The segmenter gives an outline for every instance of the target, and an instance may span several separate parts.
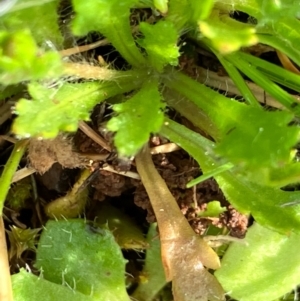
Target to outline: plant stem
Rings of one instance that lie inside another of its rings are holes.
[[[172,249],[175,244],[177,249],[183,248],[187,241],[193,241],[195,238],[198,242],[197,244],[199,248],[198,259],[206,266],[213,269],[217,269],[220,265],[219,259],[215,252],[198,236],[194,232],[188,223],[186,219],[180,210],[178,205],[175,199],[169,190],[165,182],[159,174],[154,165],[148,146],[145,146],[138,154],[135,159],[138,172],[145,187],[155,214],[159,228],[161,241],[163,263],[166,274],[166,278],[170,281],[173,277],[174,270],[179,268],[176,264],[172,267],[172,253],[168,248]]]
[[[161,251],[162,261],[166,276],[167,281],[172,281],[172,288],[174,299],[176,301],[205,300],[224,300],[224,293],[223,289],[214,276],[207,271],[204,266],[215,269],[221,265],[217,254],[208,245],[203,239],[196,235],[180,210],[176,201],[167,186],[165,182],[156,169],[152,160],[149,148],[146,145],[138,154],[135,159],[137,168],[148,195],[156,217],[159,228],[161,244]]]
[[[22,140],[15,143],[14,148],[5,166],[2,174],[0,180],[0,218],[2,215],[2,213],[5,200],[10,187],[13,176],[18,167],[20,161],[25,151],[28,141],[29,140]]]
[[[106,67],[93,66],[88,64],[74,63],[64,63],[63,68],[64,66],[64,71],[63,71],[65,75],[77,76],[78,77],[88,79],[95,79],[105,81],[110,81],[117,80],[125,78],[129,78],[138,77],[144,73],[143,71],[137,72],[133,70],[127,71],[118,71],[110,69]]]
[[[0,272],[1,270],[0,277],[0,300],[3,301],[13,301],[13,297],[11,283],[11,278],[10,274],[8,258],[6,241],[5,236],[5,229],[3,219],[1,215],[0,220]]]

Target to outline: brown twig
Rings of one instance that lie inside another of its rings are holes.
[[[227,94],[238,95],[242,95],[238,89],[231,78],[228,76],[221,76],[217,73],[201,67],[197,67],[196,71],[197,73],[197,81],[202,83],[207,86],[221,90],[226,91]],[[262,88],[255,84],[251,82],[246,80],[247,84],[258,101],[269,106],[280,109],[285,107],[277,101],[271,96],[265,92]],[[297,96],[292,95],[295,99],[296,102],[299,102],[300,98]]]
[[[277,50],[276,51],[277,55],[283,67],[288,70],[294,73],[299,75],[300,73],[300,72],[294,65],[288,57],[283,53]]]
[[[94,49],[98,47],[103,46],[109,44],[109,42],[107,39],[103,39],[87,45],[79,46],[77,46],[59,51],[60,55],[63,57],[70,56],[79,53]]]
[[[83,132],[90,138],[105,149],[110,152],[111,152],[111,148],[103,138],[98,134],[89,126],[83,121],[79,121],[79,127],[81,130]]]

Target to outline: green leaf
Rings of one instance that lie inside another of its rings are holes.
[[[240,108],[238,113],[240,118],[224,138],[216,147],[216,152],[230,161],[235,164],[239,164],[249,171],[256,170],[263,168],[275,168],[279,169],[291,162],[293,158],[292,149],[296,144],[300,135],[299,127],[289,125],[293,118],[293,114],[287,112],[279,111],[272,112],[268,111],[263,111],[253,107],[245,106]]]
[[[18,94],[25,90],[25,86],[22,82],[21,84],[5,86],[1,86],[0,84],[0,103],[3,104],[1,102]]]
[[[161,96],[158,90],[158,83],[155,81],[149,81],[144,84],[140,91],[139,91],[124,103],[118,104],[113,106],[114,111],[119,115],[109,120],[107,126],[109,130],[117,132],[115,136],[115,144],[118,150],[121,155],[130,156],[135,154],[143,145],[148,140],[150,133],[158,132],[163,122],[163,111],[164,105],[161,101]]]
[[[243,73],[250,78],[278,101],[291,111],[296,112],[299,116],[300,110],[299,106],[295,105],[295,99],[290,94],[275,83],[270,80],[264,73],[260,72],[261,68],[259,62],[263,60],[257,59],[252,59],[253,56],[245,54],[241,52],[237,52],[228,54],[225,58],[239,69]],[[264,66],[264,64],[261,65]]]
[[[163,79],[165,84],[171,89],[179,93],[178,95],[170,96],[171,100],[166,98],[167,102],[172,104],[181,113],[181,107],[185,111],[186,104],[189,108],[189,113],[184,116],[188,118],[193,118],[193,112],[197,113],[197,118],[206,119],[202,129],[210,134],[217,141],[221,140],[224,135],[226,135],[236,122],[239,117],[235,112],[240,106],[244,106],[246,104],[239,103],[222,95],[206,86],[197,82],[185,75],[179,72],[174,72],[167,78]],[[190,100],[194,104],[188,105],[182,97],[183,96]]]
[[[199,213],[198,216],[203,217],[218,217],[219,215],[220,214],[226,211],[226,207],[221,207],[221,205],[219,201],[212,201],[207,204],[207,207],[205,211]]]
[[[75,9],[76,14],[72,24],[72,30],[75,35],[85,35],[91,31],[97,31],[106,36],[106,37],[127,61],[132,65],[138,67],[145,64],[145,59],[136,45],[131,32],[130,23],[130,9],[139,2],[136,0],[110,0],[112,1],[100,0],[96,1],[92,0],[72,0],[74,11]]]
[[[104,300],[116,301],[123,300],[129,301],[130,299],[126,292],[124,275],[126,262],[123,257],[120,249],[110,231],[97,227],[92,223],[87,223],[81,219],[64,221],[48,221],[39,241],[36,264],[38,268],[43,270],[43,275],[46,280],[69,287],[95,300]],[[57,298],[52,300],[58,300]]]
[[[84,301],[90,301],[94,300],[90,297],[82,294],[68,287],[58,284],[53,283],[46,280],[41,277],[38,277],[22,269],[19,273],[15,274],[11,277],[12,281],[12,285],[13,291],[14,301],[39,301],[41,300],[46,301],[61,300]]]
[[[241,94],[245,100],[246,103],[252,106],[255,106],[261,109],[263,109],[249,87],[246,83],[240,72],[238,70],[233,64],[229,62],[220,54],[212,49],[212,50],[219,60],[241,93]]]
[[[168,0],[153,0],[153,4],[155,8],[156,9],[162,14],[166,14],[168,11]]]
[[[212,45],[222,54],[230,53],[238,50],[242,47],[254,45],[258,43],[258,39],[255,33],[255,28],[252,26],[246,25],[237,21],[224,18],[221,21],[219,15],[204,21],[199,22],[200,29],[203,36],[211,40]],[[230,36],[230,39],[227,37]]]
[[[299,41],[300,35],[298,30],[299,26],[299,20],[285,16],[282,16],[279,22],[264,25],[262,28],[257,27],[257,31],[260,42],[265,43],[281,51],[293,60],[296,64],[300,64],[299,54],[300,52],[297,46]]]
[[[63,219],[74,218],[80,215],[83,211],[88,200],[88,189],[81,189],[85,182],[91,174],[89,169],[83,169],[79,177],[76,182],[70,190],[65,195],[61,196],[44,206],[44,211],[48,217],[58,220],[59,219]]]
[[[1,18],[1,24],[0,29],[12,32],[24,29],[28,29],[31,33],[38,45],[47,48],[51,45],[50,47],[62,47],[63,39],[58,24],[57,8],[59,1],[57,0],[46,1],[30,0],[18,0],[16,4],[3,16]]]
[[[77,129],[78,120],[88,120],[90,110],[98,103],[109,97],[125,92],[129,91],[139,85],[138,80],[134,81],[129,78],[124,78],[117,82],[103,82],[105,83],[96,82],[74,83],[76,84],[66,83],[58,88],[51,88],[34,82],[29,84],[29,92],[33,99],[32,100],[22,99],[17,103],[15,109],[18,116],[15,121],[12,128],[13,132],[20,137],[31,137],[29,136],[48,138],[53,138],[57,135],[59,131],[64,131],[71,132]]]
[[[277,22],[282,20],[282,17],[286,16],[290,18],[296,18],[300,11],[299,3],[297,1],[293,0],[278,1],[266,0],[258,0],[257,2],[259,6],[260,4],[262,16],[260,19],[260,22],[263,23],[269,22],[273,23],[277,23]]]
[[[6,85],[15,84],[23,81],[30,80],[47,79],[60,76],[62,72],[62,63],[59,54],[55,52],[50,52],[42,53],[38,48],[31,34],[28,30],[23,30],[12,33],[8,33],[4,31],[0,31],[0,78],[1,84]]]
[[[216,168],[210,172],[203,174],[200,176],[192,180],[186,184],[186,188],[189,188],[194,186],[205,181],[206,180],[215,176],[221,173],[230,169],[234,168],[234,165],[231,163],[226,163],[223,165],[221,165]]]
[[[177,31],[178,32],[182,32],[187,25],[187,23],[191,20],[192,12],[192,11],[190,7],[190,1],[188,0],[169,0],[169,8],[168,13],[165,19],[170,22],[173,23]]]
[[[98,225],[106,225],[112,232],[117,242],[122,249],[146,249],[149,245],[145,238],[143,233],[141,229],[129,216],[125,214],[121,211],[114,207],[108,204],[104,204],[101,202],[97,207],[95,214],[95,219]]]
[[[265,75],[271,80],[282,85],[298,92],[300,92],[299,75],[296,74],[279,66],[249,54],[241,52],[239,52],[240,57],[251,64],[255,66],[257,70]],[[231,64],[224,57],[223,59],[220,55],[217,57],[222,59],[222,65],[224,61],[228,64]],[[235,79],[231,76],[233,80]]]
[[[247,214],[251,213],[256,221],[262,225],[280,232],[285,233],[292,231],[296,233],[300,233],[300,222],[299,218],[300,210],[300,206],[290,206],[282,207],[283,204],[297,202],[300,198],[300,191],[291,192],[283,191],[278,188],[273,188],[256,184],[250,181],[245,177],[236,173],[235,171],[225,171],[215,177],[227,200],[239,211]],[[209,172],[221,165],[223,163],[214,155],[214,144],[210,141],[198,134],[168,119],[161,128],[161,133],[169,139],[176,143],[188,152],[199,164],[204,173]]]
[[[235,242],[230,245],[222,260],[222,267],[214,273],[224,288],[233,299],[244,301],[271,301],[282,296],[292,290],[299,284],[300,270],[300,255],[298,245],[300,237],[299,234],[292,233],[289,235],[283,235],[263,227],[255,223],[249,230],[245,238],[242,243]]]
[[[275,171],[279,172],[283,168],[291,164],[293,157],[292,149],[296,144],[300,135],[297,127],[287,125],[293,118],[293,114],[288,112],[273,112],[265,111],[258,107],[248,106],[247,105],[225,97],[207,87],[196,82],[184,75],[177,72],[164,81],[167,85],[192,101],[199,108],[194,108],[194,114],[199,116],[198,110],[208,119],[203,130],[208,132],[215,139],[216,143],[215,155],[222,155],[223,163],[231,163],[237,165],[235,171],[247,177],[252,181],[268,185],[277,185],[278,183],[272,183]],[[190,106],[188,102],[178,96],[179,100],[171,101],[172,105],[176,102],[175,107],[180,113]],[[184,115],[188,118],[193,118],[191,109],[189,114]]]
[[[239,11],[247,13],[248,15],[258,19],[261,18],[261,6],[258,0],[236,0],[233,2],[230,0],[223,0],[215,3],[215,7],[220,10],[224,12]]]
[[[195,0],[190,0],[189,2],[191,7],[190,8],[191,13],[192,11],[192,16],[191,21],[196,22],[203,20],[209,17],[210,14],[214,5],[214,1],[212,0],[205,0],[201,1]]]
[[[150,226],[147,236],[147,240],[150,246],[146,251],[146,255],[145,264],[142,273],[140,277],[140,282],[137,288],[134,292],[131,297],[137,300],[144,301],[152,301],[157,294],[167,283],[165,274],[161,259],[161,250],[160,241],[157,235],[157,224],[153,222]]]
[[[11,185],[10,189],[6,198],[6,203],[8,207],[16,211],[19,211],[26,206],[26,200],[31,199],[33,198],[32,185],[32,183],[30,177],[27,177]]]
[[[179,48],[177,45],[177,41],[178,37],[177,32],[174,26],[171,22],[167,21],[160,21],[155,24],[151,25],[145,22],[140,23],[140,30],[144,35],[144,39],[141,39],[138,41],[141,46],[146,49],[150,66],[154,67],[157,71],[162,72],[163,68],[168,64],[174,66],[178,66]]]

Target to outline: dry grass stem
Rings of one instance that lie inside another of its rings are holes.
[[[60,55],[63,57],[71,56],[72,55],[83,52],[87,51],[109,44],[109,41],[106,39],[104,39],[87,45],[78,46],[71,48],[66,49],[59,51]]]
[[[103,170],[109,171],[111,172],[128,177],[135,179],[141,180],[140,179],[140,178],[139,174],[138,174],[134,172],[128,171],[123,172],[125,171],[118,171],[113,168],[114,167],[108,164],[106,164],[100,169]]]
[[[0,300],[3,301],[13,301],[13,297],[11,283],[11,279],[9,266],[7,248],[6,240],[5,235],[5,229],[3,219],[1,215],[0,220],[0,272],[1,270],[0,277]]]
[[[30,175],[35,173],[36,172],[37,172],[35,168],[31,167],[25,167],[21,169],[17,171],[16,171],[12,179],[11,183],[17,182]]]
[[[79,127],[82,132],[83,132],[90,138],[105,149],[110,152],[111,152],[111,148],[103,138],[98,134],[89,126],[83,121],[79,121]]]
[[[210,87],[220,90],[226,91],[226,94],[241,95],[240,91],[238,89],[231,78],[228,76],[222,76],[218,75],[218,73],[210,71],[207,69],[198,66],[196,70],[197,74],[197,81],[202,83]],[[255,84],[251,82],[246,80],[247,84],[258,101],[264,104],[275,108],[282,109],[285,107],[277,101],[271,96],[265,92],[262,88]],[[292,95],[295,99],[295,101],[299,102],[300,98]]]

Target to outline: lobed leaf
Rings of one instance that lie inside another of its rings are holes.
[[[33,100],[21,99],[16,105],[15,109],[17,116],[12,127],[13,132],[20,137],[31,137],[29,136],[48,138],[54,138],[61,131],[71,132],[76,130],[78,126],[78,120],[88,120],[90,112],[94,106],[107,98],[124,92],[129,91],[139,85],[138,81],[129,81],[125,77],[124,81],[99,83],[101,82],[67,83],[58,88],[50,88],[41,84],[33,82],[29,84],[29,92]]]
[[[29,31],[38,45],[44,48],[56,48],[62,48],[63,39],[60,30],[59,30],[57,10],[59,1],[57,0],[46,1],[18,0],[6,14],[1,17],[0,30],[5,30],[12,33],[16,31],[25,29]]]
[[[42,53],[37,46],[29,30],[21,30],[13,33],[9,33],[5,31],[0,31],[0,80],[2,85],[9,85],[18,83],[23,81],[30,80],[47,79],[60,76],[62,72],[62,66],[61,59],[58,53],[52,52],[48,52]]]
[[[97,31],[103,34],[129,63],[134,66],[139,67],[145,64],[145,59],[136,45],[132,35],[129,21],[130,9],[139,2],[136,0],[111,0],[113,1],[100,0],[96,1],[92,0],[72,0],[74,11],[75,9],[76,14],[72,24],[72,30],[75,35],[85,35],[91,31]]]
[[[118,115],[109,120],[107,126],[109,130],[116,132],[115,139],[115,144],[118,150],[121,155],[130,156],[135,154],[143,145],[148,140],[150,133],[158,132],[163,122],[163,111],[164,105],[161,101],[161,96],[158,90],[158,83],[155,81],[150,81],[145,83],[139,91],[124,103],[114,105],[113,108]]]
[[[173,66],[178,66],[179,48],[177,45],[177,41],[178,37],[177,32],[174,26],[171,22],[167,21],[160,21],[155,24],[151,25],[145,22],[140,23],[140,30],[143,34],[144,38],[138,41],[141,46],[146,49],[148,55],[148,59],[151,66],[155,68],[157,71],[161,72],[165,66],[169,64]]]
[[[299,138],[299,128],[289,125],[293,118],[293,114],[286,112],[276,112],[264,111],[259,107],[247,106],[247,105],[225,97],[207,87],[196,82],[184,75],[179,73],[174,74],[170,79],[164,80],[168,86],[193,102],[198,110],[208,119],[203,130],[208,132],[214,139],[217,143],[214,147],[215,156],[218,155],[223,159],[223,164],[228,162],[237,165],[235,171],[247,177],[251,181],[272,186],[276,186],[279,182],[273,182],[275,172],[292,164],[293,154],[293,148],[296,144]],[[184,111],[187,102],[182,98],[180,105],[175,104],[175,107],[181,112],[180,106],[184,106]],[[187,119],[191,117],[186,115]],[[171,101],[173,105],[175,101]]]

